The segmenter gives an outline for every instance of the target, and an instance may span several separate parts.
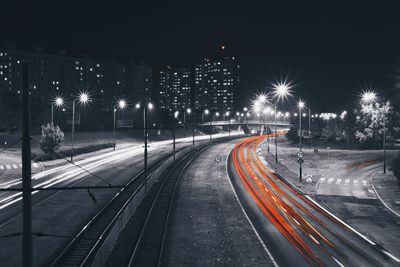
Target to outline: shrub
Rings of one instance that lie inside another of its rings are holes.
[[[400,153],[399,151],[395,159],[393,159],[390,163],[390,169],[396,177],[399,184],[400,182]]]
[[[64,139],[64,134],[58,126],[54,126],[53,122],[46,125],[42,125],[41,136],[40,142],[39,142],[41,150],[45,153],[50,155],[54,155],[55,153],[60,147]]]

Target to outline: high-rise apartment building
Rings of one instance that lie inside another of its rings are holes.
[[[194,74],[195,78],[194,83],[195,98],[194,105],[196,110],[202,110],[206,109],[224,112],[233,110],[234,100],[234,94],[237,92],[240,80],[239,79],[239,66],[234,57],[224,56],[216,59],[204,59],[202,63],[196,65]]]
[[[170,114],[177,110],[183,110],[186,108],[192,108],[192,73],[190,68],[186,67],[168,67],[160,71],[160,109],[164,110],[168,110]]]
[[[94,101],[102,105],[110,105],[106,102],[114,101],[116,97],[128,97],[131,102],[139,102],[150,98],[152,90],[152,71],[151,67],[142,62],[138,64],[133,63],[123,64],[112,61],[102,61],[91,59],[86,56],[80,58],[68,57],[62,52],[57,55],[45,54],[42,49],[36,52],[30,52],[13,49],[0,49],[0,95],[17,96],[22,92],[22,62],[28,62],[28,68],[29,86],[33,102],[44,103],[48,103],[56,96],[61,95],[65,97],[69,97],[76,94],[81,91],[88,91],[93,97]]]

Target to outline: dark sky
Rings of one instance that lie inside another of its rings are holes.
[[[106,1],[32,1],[28,4],[13,0],[1,8],[0,40],[17,44],[21,48],[30,49],[36,45],[44,46],[50,52],[56,49],[65,49],[69,55],[91,54],[95,58],[103,59],[114,58],[118,60],[147,60],[156,70],[165,65],[192,65],[204,57],[216,55],[219,45],[224,44],[230,54],[239,58],[242,69],[242,82],[241,99],[250,98],[254,92],[268,88],[275,77],[288,77],[296,83],[295,94],[309,101],[318,109],[339,110],[352,103],[361,89],[370,86],[393,95],[393,77],[396,60],[400,55],[400,2],[366,1],[344,1],[340,4],[336,1],[216,1]]]

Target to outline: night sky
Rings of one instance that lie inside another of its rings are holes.
[[[295,94],[305,99],[321,111],[338,111],[349,106],[363,88],[372,87],[389,95],[397,94],[393,87],[396,61],[400,56],[400,2],[362,1],[350,4],[322,1],[306,4],[302,1],[245,1],[241,4],[232,4],[239,1],[108,1],[104,3],[100,1],[62,1],[31,1],[27,4],[12,0],[8,5],[3,2],[0,31],[0,41],[14,43],[20,48],[31,50],[35,46],[43,46],[49,53],[59,49],[65,49],[68,55],[77,56],[88,52],[93,58],[106,59],[113,58],[120,61],[144,60],[150,63],[156,73],[164,65],[193,65],[205,57],[216,55],[221,44],[226,45],[228,53],[238,58],[242,69],[241,99],[250,99],[254,93],[268,88],[275,79],[286,76],[296,84]]]

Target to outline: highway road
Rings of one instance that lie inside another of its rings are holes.
[[[259,154],[258,148],[265,140],[266,136],[260,136],[247,139],[236,146],[232,151],[229,169],[232,181],[246,212],[255,226],[257,231],[276,262],[281,266],[398,266],[400,261],[396,256],[362,233],[352,227],[326,209],[309,196],[303,194],[295,189],[269,167]],[[337,179],[331,180],[327,178],[326,184],[337,183]],[[353,182],[357,179],[351,179],[352,187],[356,182],[363,186],[363,181]],[[351,185],[344,178],[341,183]]]
[[[39,234],[34,236],[34,266],[40,266],[44,264],[66,245],[88,220],[106,204],[108,200],[118,192],[119,188],[92,190],[88,193],[87,190],[33,191],[33,232]],[[76,157],[75,165],[66,162],[32,175],[32,181],[33,187],[49,188],[54,187],[91,186],[124,185],[143,169],[143,146],[129,146],[113,151],[101,151],[85,156]],[[22,231],[22,204],[20,192],[0,192],[0,266],[19,266],[21,262],[21,236],[8,236]],[[157,159],[172,152],[172,140],[149,143],[149,164]],[[17,188],[21,186],[21,178],[16,172],[11,175],[5,172],[0,178],[1,188]],[[176,149],[192,145],[192,138],[183,138],[177,140]],[[208,142],[209,136],[196,137],[196,141]],[[214,139],[225,135],[213,135]]]

